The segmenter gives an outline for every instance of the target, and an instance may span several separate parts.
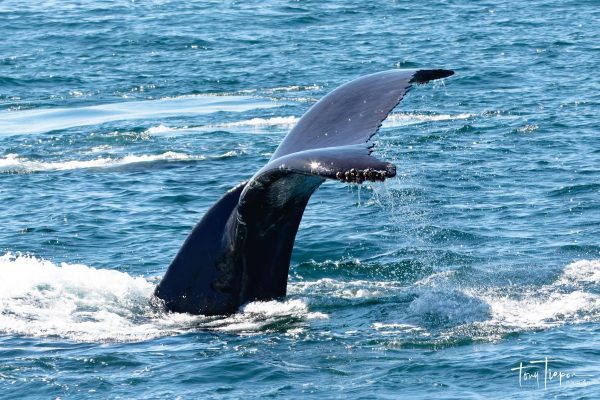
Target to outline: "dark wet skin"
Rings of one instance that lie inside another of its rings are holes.
[[[155,291],[155,295],[169,311],[209,315],[231,314],[246,302],[271,300],[285,296],[290,259],[295,237],[305,208],[313,192],[327,179],[361,184],[365,181],[382,181],[396,174],[395,165],[372,158],[369,140],[378,130],[382,122],[396,106],[414,83],[422,83],[450,76],[454,72],[446,70],[390,70],[362,77],[337,88],[314,105],[288,134],[274,153],[269,163],[248,180],[227,192],[205,215],[194,228],[175,257]]]

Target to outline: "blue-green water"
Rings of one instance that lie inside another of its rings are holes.
[[[363,398],[600,398],[600,77],[600,9],[597,1],[468,2],[255,1],[197,2],[168,1],[0,2],[0,398],[255,398],[264,397]],[[222,318],[166,314],[148,305],[152,290],[193,225],[224,192],[259,169],[300,116],[322,95],[353,78],[387,68],[454,68],[456,75],[443,81],[414,88],[386,122],[377,138],[376,156],[396,163],[399,176],[382,184],[355,186],[328,181],[312,198],[301,225],[291,263],[287,299],[246,305],[238,314]]]

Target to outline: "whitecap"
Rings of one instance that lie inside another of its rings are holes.
[[[163,124],[159,124],[159,125],[148,128],[144,133],[152,135],[168,133],[174,132],[180,130],[188,128],[186,127],[179,128],[175,127],[170,127]]]
[[[121,166],[129,164],[162,161],[190,161],[205,160],[205,156],[199,156],[176,152],[168,151],[160,154],[142,155],[129,155],[122,157],[103,157],[87,160],[77,160],[51,161],[47,162],[27,159],[14,154],[9,154],[0,159],[0,172],[11,173],[26,173],[44,171],[59,171],[79,169],[111,167]]]

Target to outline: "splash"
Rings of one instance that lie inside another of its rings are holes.
[[[305,301],[297,299],[291,299],[283,302],[277,301],[253,302],[241,307],[240,312],[223,319],[218,319],[206,324],[206,326],[219,331],[244,333],[249,334],[261,332],[268,330],[270,326],[281,321],[297,320],[327,319],[328,315],[318,312],[310,312]]]
[[[159,334],[161,330],[158,325],[151,322],[153,312],[148,301],[153,289],[152,283],[141,277],[133,277],[119,271],[94,269],[84,265],[63,263],[59,265],[29,256],[16,256],[9,253],[0,258],[0,332],[33,336],[59,336],[82,341],[129,340],[150,338]],[[147,321],[135,321],[141,316]]]
[[[388,281],[319,279],[315,281],[290,282],[290,297],[284,301],[253,302],[242,307],[238,313],[224,317],[210,317],[164,312],[152,296],[156,279],[130,275],[116,270],[98,269],[81,264],[55,263],[35,257],[8,253],[0,257],[0,332],[35,337],[54,337],[83,342],[118,342],[141,341],[198,330],[208,330],[250,335],[281,328],[303,329],[297,325],[312,320],[330,318],[327,314],[311,310],[310,303],[326,305],[375,301],[393,304],[398,311],[387,320],[372,322],[371,328],[387,337],[400,336],[419,337],[428,341],[468,334],[472,339],[495,340],[506,334],[600,320],[600,296],[594,290],[600,282],[600,260],[582,260],[567,265],[560,276],[551,284],[532,287],[493,288],[484,290],[457,287],[453,282],[454,274],[439,274],[407,286],[400,282]]]
[[[402,285],[398,282],[359,280],[339,280],[328,278],[322,278],[315,281],[304,281],[290,283],[289,292],[296,295],[309,295],[307,294],[319,295],[330,300],[339,299],[351,300],[358,299],[368,299],[392,296],[402,290]]]
[[[56,337],[83,342],[117,342],[142,341],[157,337],[178,334],[200,329],[244,333],[257,332],[281,320],[304,320],[327,317],[323,314],[310,312],[306,303],[298,299],[281,302],[275,301],[249,303],[236,314],[226,317],[209,317],[165,312],[155,304],[156,300],[152,296],[155,284],[154,280],[143,277],[136,277],[120,271],[93,268],[85,265],[62,263],[57,265],[49,261],[30,256],[7,253],[0,257],[0,332],[35,337]]]
[[[386,281],[323,278],[316,280],[291,282],[289,291],[292,295],[309,297],[312,303],[342,307],[364,302],[379,302],[384,306],[392,303],[396,311],[385,320],[374,322],[372,326],[377,330],[415,335],[429,340],[433,337],[457,338],[467,335],[472,339],[497,340],[510,333],[552,328],[563,325],[600,321],[600,295],[597,290],[600,279],[600,260],[582,260],[568,264],[553,283],[536,286],[519,286],[483,288],[466,285],[455,271],[436,272],[413,283],[392,280]]]
[[[582,323],[600,320],[600,295],[592,291],[600,281],[600,260],[581,260],[567,265],[557,280],[553,283],[510,293],[499,289],[493,289],[479,295],[491,306],[493,319],[489,323],[499,325],[504,325],[510,328],[531,329],[543,329],[570,323]]]
[[[421,288],[417,298],[410,303],[409,314],[421,321],[430,322],[432,318],[444,326],[458,327],[468,325],[474,328],[471,334],[475,336],[484,336],[488,339],[497,339],[506,333],[544,329],[548,329],[566,324],[577,324],[600,320],[600,296],[592,291],[600,281],[600,260],[582,260],[567,265],[560,276],[551,284],[536,286],[523,286],[497,287],[486,289],[456,287],[451,280],[453,274],[436,274],[433,278],[420,281]]]

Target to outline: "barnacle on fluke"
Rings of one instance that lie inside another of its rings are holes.
[[[376,170],[372,168],[367,168],[363,170],[358,170],[354,168],[344,171],[338,171],[335,175],[337,179],[343,182],[348,182],[361,184],[365,181],[384,181],[386,178],[395,176],[395,171],[381,170]]]

